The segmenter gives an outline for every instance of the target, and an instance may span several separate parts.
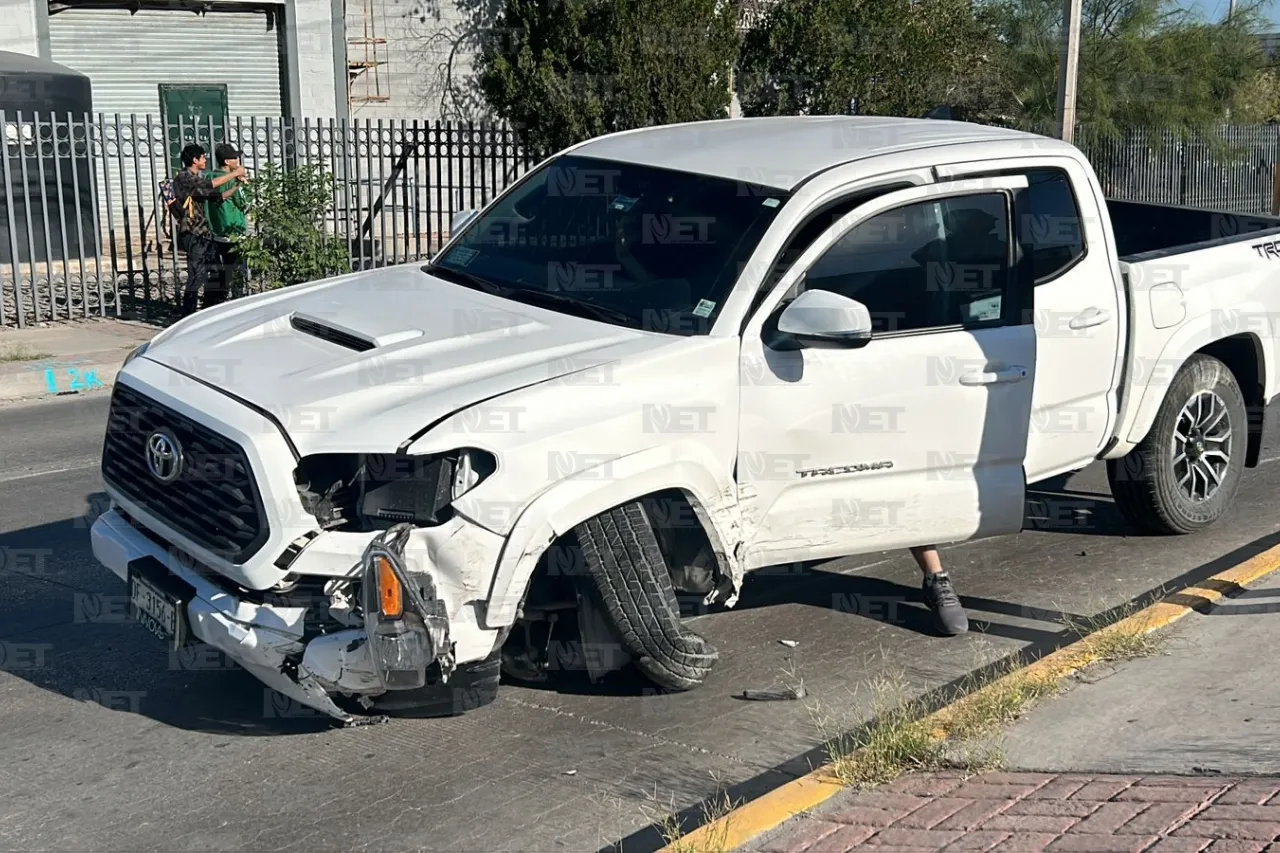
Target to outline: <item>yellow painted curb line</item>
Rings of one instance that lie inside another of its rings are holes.
[[[1112,634],[1135,636],[1149,634],[1175,623],[1195,609],[1217,601],[1280,569],[1280,544],[1232,568],[1170,594],[1154,604],[1039,659],[926,716],[922,722],[930,728],[935,739],[946,739],[950,722],[958,712],[1014,680],[1031,676],[1056,681],[1100,660],[1097,639]],[[805,775],[786,783],[669,843],[658,853],[675,853],[679,851],[734,850],[793,817],[816,807],[847,788],[834,777],[831,764],[825,764]]]

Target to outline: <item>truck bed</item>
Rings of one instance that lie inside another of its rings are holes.
[[[1107,199],[1106,203],[1114,234],[1118,253],[1122,261],[1131,262],[1176,254],[1266,233],[1280,233],[1280,217],[1252,215],[1176,206]]]

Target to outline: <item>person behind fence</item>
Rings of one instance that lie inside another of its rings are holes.
[[[220,276],[216,282],[211,276],[219,265],[219,256],[205,211],[207,201],[218,204],[238,190],[237,179],[246,174],[242,166],[215,179],[206,175],[207,155],[202,145],[191,143],[183,147],[181,154],[182,170],[173,177],[172,186],[174,200],[170,208],[176,221],[179,244],[186,255],[188,278],[182,299],[181,314],[186,317],[196,311],[200,290],[204,289],[204,308],[223,301]]]
[[[220,301],[235,292],[234,287],[238,279],[241,284],[247,279],[247,265],[239,254],[235,241],[247,232],[247,199],[241,185],[248,182],[247,176],[241,175],[231,189],[230,194],[223,192],[221,202],[206,202],[206,214],[218,255],[219,292],[216,298]],[[234,146],[224,143],[215,146],[214,156],[217,168],[207,174],[213,186],[219,178],[242,170],[240,160],[241,154]],[[214,303],[207,301],[206,306]]]

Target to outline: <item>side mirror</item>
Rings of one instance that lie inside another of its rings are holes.
[[[861,347],[871,340],[873,329],[869,310],[860,302],[830,291],[815,289],[804,291],[778,315],[776,327],[779,335],[803,346],[822,345],[844,347]]]
[[[450,235],[455,234],[469,222],[478,215],[479,210],[469,209],[456,212],[452,218],[450,228]]]

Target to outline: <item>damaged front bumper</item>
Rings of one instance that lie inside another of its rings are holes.
[[[336,697],[371,698],[392,690],[419,688],[427,682],[427,669],[437,664],[441,680],[446,682],[455,665],[455,649],[447,613],[428,574],[407,571],[403,551],[411,529],[401,524],[372,538],[357,560],[362,592],[363,627],[328,626],[334,629],[319,634],[308,628],[308,608],[256,601],[230,592],[216,574],[181,559],[135,527],[114,507],[96,519],[91,531],[92,549],[96,559],[129,584],[131,597],[137,594],[131,580],[144,564],[160,582],[147,585],[152,589],[170,582],[185,591],[176,596],[186,620],[173,643],[185,642],[184,632],[216,648],[275,691],[348,724],[359,722],[361,717],[334,702]],[[360,618],[348,620],[347,625],[360,625]]]

